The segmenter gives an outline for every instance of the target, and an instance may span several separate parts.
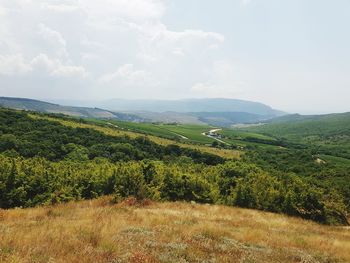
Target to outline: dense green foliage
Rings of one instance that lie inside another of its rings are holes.
[[[150,141],[146,137],[134,138],[109,136],[91,129],[66,127],[58,122],[30,118],[26,113],[0,109],[0,208],[23,207],[94,198],[98,196],[112,194],[121,198],[133,196],[139,199],[148,198],[155,200],[181,200],[232,205],[288,214],[329,224],[347,224],[346,215],[349,210],[344,201],[349,202],[348,182],[341,181],[348,176],[348,163],[344,162],[343,166],[331,167],[327,170],[321,169],[320,164],[316,164],[310,154],[293,153],[284,149],[276,154],[276,150],[259,149],[247,152],[243,160],[237,161],[225,160],[217,156],[173,145],[162,146]],[[336,187],[331,187],[335,177],[339,182]],[[333,170],[333,175],[323,172]]]
[[[29,159],[4,157],[0,154],[0,207],[6,208],[22,206],[26,207],[41,204],[49,204],[68,201],[93,198],[101,195],[112,194],[122,197],[134,196],[139,199],[148,198],[155,200],[182,200],[206,203],[218,203],[285,213],[325,223],[342,224],[346,222],[344,205],[336,192],[328,191],[310,184],[293,175],[272,176],[253,165],[249,165],[239,161],[231,162],[216,166],[209,166],[202,164],[194,164],[188,158],[183,157],[172,163],[166,163],[159,161],[122,162],[113,164],[107,160],[99,158],[92,161],[80,162],[67,161],[51,162],[41,158],[33,158]]]
[[[248,132],[258,132],[275,139],[269,143],[266,139],[265,144],[270,145],[275,145],[281,147],[255,147],[245,155],[246,161],[255,163],[265,170],[272,172],[292,172],[320,187],[328,189],[336,189],[343,197],[349,210],[350,208],[350,113],[335,114],[316,116],[310,116],[292,115],[279,118],[268,124],[247,129]]]
[[[286,173],[291,173],[296,174],[304,180],[325,189],[336,189],[343,197],[349,210],[350,208],[350,175],[349,171],[350,165],[350,160],[330,156],[316,155],[312,150],[306,149],[271,149],[257,148],[253,151],[248,151],[244,158],[246,162],[254,163],[263,169],[273,174]]]
[[[157,144],[144,137],[133,139],[126,136],[120,137],[109,136],[91,129],[75,128],[67,127],[55,122],[38,119],[33,119],[27,116],[27,114],[8,110],[0,110],[0,152],[7,152],[7,154],[14,156],[19,155],[25,157],[33,157],[37,156],[44,157],[52,161],[57,161],[65,159],[70,159],[78,161],[91,160],[97,157],[103,157],[108,159],[113,162],[120,161],[124,161],[150,159],[160,160],[172,156],[188,156],[198,163],[202,162],[210,165],[222,163],[223,159],[214,155],[186,148],[181,148],[175,145],[163,146]]]
[[[254,127],[247,129],[249,131],[257,132],[272,136],[287,144],[291,142],[305,146],[319,152],[321,154],[326,154],[350,159],[350,113],[345,113],[341,114],[335,114],[315,116],[310,116],[292,115],[279,118],[270,124]]]

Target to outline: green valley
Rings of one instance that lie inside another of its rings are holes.
[[[1,206],[5,208],[21,206],[29,206],[80,199],[87,199],[103,195],[116,194],[120,199],[132,195],[138,198],[148,198],[156,200],[180,200],[233,205],[289,214],[329,224],[347,224],[347,212],[349,208],[350,193],[347,181],[349,179],[347,159],[335,159],[330,155],[325,163],[317,163],[317,158],[323,158],[308,148],[297,148],[295,144],[279,140],[274,137],[254,132],[245,132],[228,129],[215,129],[209,126],[168,124],[134,123],[109,120],[85,120],[62,116],[6,110],[0,110],[1,123],[0,127],[1,177]],[[238,147],[241,152],[241,160],[236,153]],[[212,143],[223,140],[228,143]],[[211,134],[208,130],[217,132]]]

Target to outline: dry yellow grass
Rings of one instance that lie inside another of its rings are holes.
[[[60,205],[55,207],[43,207],[28,209],[0,210],[0,262],[7,262],[201,262],[342,262],[350,262],[350,228],[324,226],[311,222],[279,215],[251,210],[228,207],[182,203],[153,203],[142,206],[132,205],[126,202],[114,205],[110,203],[110,198],[106,197],[101,199]]]
[[[76,128],[87,128],[96,130],[110,136],[121,136],[126,135],[132,138],[140,137],[141,136],[146,136],[142,134],[110,127],[104,127],[96,125],[90,124],[82,123],[50,117],[46,117],[30,114],[28,115],[34,119],[44,119],[58,122],[65,126]],[[241,152],[236,150],[221,149],[199,145],[181,143],[171,140],[158,137],[157,136],[147,135],[146,137],[152,141],[158,144],[166,146],[167,145],[175,144],[185,148],[197,149],[203,152],[214,154],[223,157],[223,158],[236,159],[240,158]]]

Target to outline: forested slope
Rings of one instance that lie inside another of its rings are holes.
[[[117,200],[133,195],[138,199],[166,200],[173,201],[180,200],[231,205],[283,213],[330,224],[346,224],[348,208],[345,206],[343,193],[326,184],[320,184],[291,172],[281,172],[269,167],[266,170],[255,165],[252,157],[241,160],[229,160],[215,155],[176,145],[161,145],[149,140],[145,136],[134,138],[108,135],[90,128],[73,128],[56,121],[31,118],[27,113],[0,109],[0,207],[4,208],[33,206],[41,204],[49,204],[73,200],[88,199],[103,195],[114,195]]]
[[[334,114],[314,116],[291,115],[278,118],[265,125],[242,129],[250,132],[254,132],[268,136],[274,139],[273,141],[261,140],[259,142],[269,143],[280,147],[268,148],[259,147],[249,150],[245,156],[248,162],[254,163],[263,169],[271,172],[294,173],[313,183],[313,184],[335,189],[343,196],[346,205],[350,208],[350,113],[343,113],[341,114]],[[256,137],[254,141],[259,141]]]
[[[325,154],[337,156],[350,159],[350,113],[342,113],[340,114],[333,114],[313,116],[291,115],[277,118],[265,125],[250,128],[246,130],[267,134],[283,140],[288,140],[299,144],[312,146]]]

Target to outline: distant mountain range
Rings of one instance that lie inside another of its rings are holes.
[[[82,107],[64,106],[57,104],[36,100],[23,98],[0,97],[0,106],[2,107],[14,109],[34,111],[46,113],[64,114],[75,117],[88,118],[118,119],[122,120],[135,121],[145,121],[139,117],[135,115],[123,113],[119,113],[97,108]]]
[[[138,122],[162,122],[167,123],[172,122],[183,123],[206,124],[217,126],[229,126],[239,123],[255,123],[269,120],[276,117],[282,116],[286,113],[271,108],[271,107],[261,103],[232,99],[197,99],[175,100],[129,100],[117,99],[105,101],[88,102],[80,101],[55,101],[55,103],[41,101],[31,99],[0,97],[0,106],[10,108],[43,112],[50,113],[64,114],[77,117],[90,118],[117,119]]]
[[[184,113],[199,112],[242,112],[265,116],[280,116],[285,114],[284,112],[273,109],[269,106],[261,103],[235,99],[213,98],[215,99],[194,99],[172,100],[136,100],[114,99],[102,101],[66,101],[58,100],[54,102],[64,105],[78,106],[93,107],[97,107],[114,111],[131,112],[138,111],[159,112],[157,113],[172,112]]]

